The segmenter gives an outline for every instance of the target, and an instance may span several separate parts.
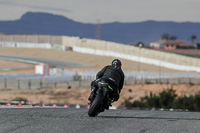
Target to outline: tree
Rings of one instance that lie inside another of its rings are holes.
[[[145,46],[146,45],[142,42],[139,42],[135,45],[139,47],[140,47],[140,48]]]
[[[169,34],[165,33],[163,33],[161,39],[164,40],[169,40]]]
[[[178,39],[177,36],[170,36],[170,40],[177,40]]]
[[[197,39],[197,36],[196,35],[192,35],[191,38],[192,44],[193,44],[195,39]]]

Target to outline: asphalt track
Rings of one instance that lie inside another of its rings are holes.
[[[40,58],[29,57],[13,56],[6,56],[0,55],[0,59],[10,60],[10,59],[18,61],[17,60],[23,59],[25,62],[28,61],[26,62],[30,61],[34,61],[40,63],[49,64],[49,66],[54,67],[90,67],[94,65],[88,64],[75,62],[67,61],[58,60],[54,59]]]
[[[88,117],[86,108],[82,109],[64,108],[0,108],[0,133],[200,133],[200,113],[196,112],[181,112],[159,111],[131,110],[125,110],[121,109],[105,111],[104,113],[99,114],[99,116],[94,118]]]

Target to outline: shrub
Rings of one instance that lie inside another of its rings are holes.
[[[172,106],[172,104],[175,99],[177,95],[176,95],[174,90],[172,88],[166,91],[164,91],[159,94],[160,106],[162,108],[171,108]]]
[[[27,102],[29,101],[25,98],[21,97],[17,97],[12,100],[13,101],[17,101],[21,102],[22,101]]]
[[[134,101],[133,103],[132,103],[127,100],[124,103],[125,106],[129,108],[133,107],[146,108],[161,108],[168,109],[172,108],[177,109],[182,109],[192,111],[200,111],[200,93],[197,94],[193,96],[192,95],[188,97],[187,96],[181,97],[177,97],[174,90],[172,88],[167,90],[166,90],[159,93],[159,95],[157,95],[150,93],[150,95],[148,96],[142,97],[141,100]]]
[[[185,97],[180,97],[175,100],[174,100],[172,108],[177,109],[182,109],[186,110],[186,109],[190,110],[194,110],[193,106],[194,108],[194,97],[192,96],[188,96],[190,97],[183,96]]]

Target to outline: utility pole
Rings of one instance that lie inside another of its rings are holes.
[[[139,56],[138,63],[138,70],[140,73],[140,64],[141,52],[142,44],[139,44],[139,54],[138,58]]]
[[[101,24],[100,19],[97,19],[96,30],[96,39],[99,40],[101,39]]]

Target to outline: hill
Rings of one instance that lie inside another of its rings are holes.
[[[170,22],[146,21],[143,22],[131,23],[119,23],[121,22],[105,23],[101,24],[99,28],[100,28],[99,33],[100,39],[104,40],[109,41],[128,44],[135,44],[140,41],[144,42],[144,43],[148,44],[153,41],[159,40],[164,32],[170,35],[176,36],[181,40],[189,41],[190,37],[193,35],[199,35],[200,33],[199,26],[200,28],[200,23],[182,22],[184,23]],[[53,35],[58,35],[77,36],[85,38],[89,38],[94,39],[96,38],[96,34],[97,24],[94,24],[77,22],[62,16],[45,13],[36,12],[38,13],[28,12],[22,16],[19,20],[11,21],[0,21],[0,32],[8,34],[30,34]],[[198,41],[200,40],[195,40]]]

